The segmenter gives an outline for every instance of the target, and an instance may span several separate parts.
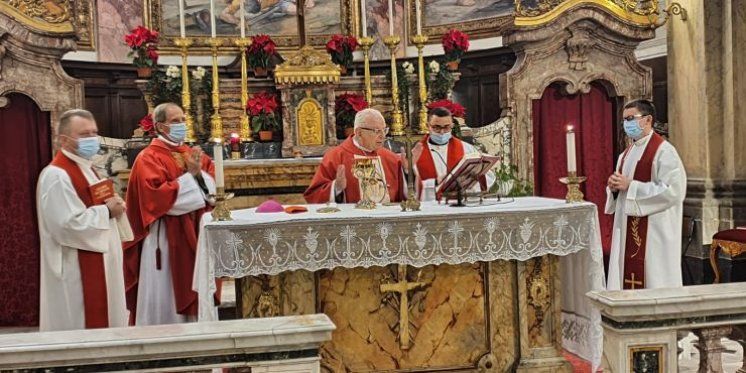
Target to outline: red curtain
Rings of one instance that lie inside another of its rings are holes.
[[[606,182],[614,167],[614,135],[614,100],[608,96],[605,89],[601,84],[593,83],[589,94],[564,95],[562,86],[557,82],[546,88],[541,99],[533,101],[534,149],[534,182],[536,195],[563,199],[567,191],[566,186],[557,180],[567,174],[566,126],[571,123],[575,127],[578,174],[587,177],[587,181],[581,185],[586,200],[595,203],[598,207],[604,253],[609,253],[613,222],[613,216],[602,214],[606,198],[605,188]]]
[[[33,100],[23,94],[11,94],[6,96],[9,100],[8,105],[0,109],[0,181],[0,256],[0,297],[2,305],[0,309],[0,326],[38,326],[39,292],[39,241],[35,198],[37,180],[41,169],[51,161],[50,128],[50,117],[48,112],[42,112]]]

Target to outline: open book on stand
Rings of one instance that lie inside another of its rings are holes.
[[[499,157],[477,153],[466,154],[457,165],[452,169],[450,173],[446,175],[436,191],[437,195],[444,195],[467,191],[478,182],[480,177],[485,176],[499,160]]]

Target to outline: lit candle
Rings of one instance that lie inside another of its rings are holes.
[[[223,151],[222,142],[218,141],[214,143],[213,152],[213,156],[215,164],[216,188],[224,187],[224,172]]]
[[[179,11],[180,31],[180,36],[181,38],[185,38],[185,26],[184,1],[186,0],[179,0],[178,5],[179,3]]]
[[[241,38],[245,38],[245,15],[244,6],[245,0],[241,0],[239,9],[240,15],[240,32]]]
[[[573,126],[568,124],[567,129],[566,137],[567,157],[567,163],[568,173],[577,171],[576,157],[575,134],[573,130]]]
[[[416,21],[417,35],[422,35],[421,24],[421,5],[420,0],[416,0],[415,4],[416,6]]]
[[[360,0],[361,25],[362,38],[363,37],[367,37],[367,19],[365,3],[366,0]]]
[[[212,38],[216,38],[216,29],[215,8],[215,3],[214,5],[215,0],[210,0],[210,9],[211,29],[211,36]]]
[[[388,0],[388,10],[389,30],[389,35],[392,36],[394,35],[394,14],[393,2],[392,0]]]

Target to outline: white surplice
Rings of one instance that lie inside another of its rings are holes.
[[[627,216],[648,217],[647,241],[645,259],[645,288],[677,287],[682,286],[681,259],[681,236],[683,216],[683,202],[686,192],[686,173],[682,163],[675,149],[669,142],[665,141],[659,147],[654,157],[650,182],[631,181],[628,191],[620,191],[615,199],[613,194],[607,186],[607,200],[604,213],[615,215],[609,265],[607,290],[619,290],[623,288],[625,245]],[[627,178],[633,178],[636,166],[651,138],[652,134],[635,142],[626,158],[622,172]],[[616,170],[618,170],[623,154],[618,159]]]
[[[37,192],[37,206],[40,237],[40,331],[85,329],[85,317],[80,269],[78,261],[78,250],[90,251],[103,253],[106,278],[109,327],[127,326],[128,313],[125,302],[122,243],[116,219],[110,219],[108,209],[104,204],[87,208],[78,196],[66,171],[56,166],[50,165],[43,169],[39,177]],[[78,165],[90,185],[100,180],[92,170],[92,162],[63,150],[61,151]]]
[[[169,259],[168,238],[166,232],[166,224],[162,219],[158,219],[149,226],[149,231],[143,242],[141,255],[137,297],[136,326],[182,323],[196,320],[176,312],[175,298]],[[182,215],[205,207],[208,202],[208,198],[202,190],[194,177],[190,173],[186,173],[177,179],[179,186],[177,198],[174,204],[167,214],[173,216]],[[215,181],[208,173],[202,171],[202,176],[209,193],[215,195]],[[159,246],[161,250],[161,270],[157,269],[156,262],[156,250]]]
[[[424,190],[421,194],[421,201],[431,201],[435,200],[435,194],[436,184],[440,182],[444,179],[448,172],[447,165],[448,146],[450,142],[443,145],[439,145],[433,144],[427,141],[428,149],[423,149],[423,151],[430,151],[431,153],[437,177],[437,183],[435,179],[428,179],[422,180],[422,186]],[[472,154],[478,153],[475,147],[465,141],[460,141],[463,146],[463,152],[464,156]],[[487,191],[491,188],[496,179],[493,172],[489,172],[485,175]],[[479,183],[477,183],[469,189],[469,192],[480,192],[481,189]]]

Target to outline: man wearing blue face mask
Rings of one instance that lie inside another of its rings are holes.
[[[434,191],[436,186],[458,164],[465,155],[476,153],[478,152],[472,145],[452,136],[453,122],[452,114],[448,109],[441,107],[430,109],[428,117],[428,123],[429,133],[411,150],[417,178],[421,182],[417,183],[420,199],[424,201],[435,199]],[[471,191],[476,192],[483,190],[488,190],[495,181],[494,174],[490,172],[475,185]]]
[[[637,100],[625,104],[623,114],[623,129],[633,143],[620,155],[615,171],[607,180],[607,200],[604,213],[615,215],[609,266],[607,290],[673,287],[682,286],[681,263],[681,234],[683,215],[683,202],[686,192],[686,174],[682,163],[674,147],[654,131],[655,109],[652,103],[646,100]]]
[[[134,233],[134,240],[126,243],[124,248],[127,307],[131,313],[130,324],[147,325],[178,323],[195,320],[197,309],[197,295],[192,289],[192,280],[199,224],[202,214],[211,210],[212,200],[209,195],[215,193],[213,161],[197,147],[191,148],[184,144],[186,134],[185,117],[181,108],[172,102],[156,106],[153,116],[158,137],[138,155],[131,170],[126,199],[128,209],[127,213]]]

